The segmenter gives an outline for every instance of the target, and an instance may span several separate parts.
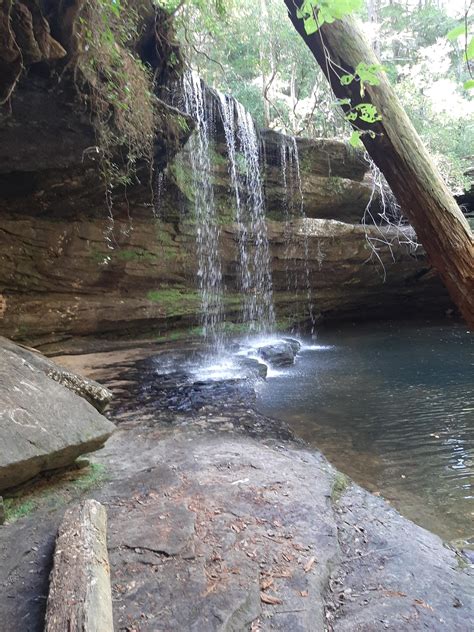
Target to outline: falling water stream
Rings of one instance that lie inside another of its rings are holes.
[[[261,168],[260,143],[253,119],[243,106],[231,96],[217,93],[220,113],[225,139],[237,234],[239,270],[238,288],[242,297],[242,320],[249,333],[270,333],[275,330],[271,262]],[[216,122],[212,104],[213,98],[206,99],[201,78],[191,70],[184,75],[184,109],[196,122],[196,132],[191,136],[189,152],[192,174],[198,260],[198,275],[201,300],[202,324],[205,338],[217,349],[222,350],[224,314],[223,302],[224,290],[221,257],[219,250],[219,225],[212,179],[211,149],[214,139]],[[297,251],[302,240],[304,260],[304,279],[300,279],[295,264],[291,272],[287,267],[287,291],[295,295],[295,305],[301,302],[298,295],[301,287],[305,288],[308,313],[313,333],[315,320],[309,265],[309,252],[303,191],[298,146],[295,138],[282,136],[281,155],[282,178],[285,191],[285,199],[287,259],[301,260],[301,255]],[[292,244],[289,235],[294,234],[295,226],[299,227],[298,239]]]
[[[282,136],[280,151],[280,156],[282,176],[282,180],[285,190],[285,200],[284,205],[286,225],[285,236],[286,258],[298,259],[297,249],[300,244],[299,240],[292,244],[291,238],[295,231],[294,219],[300,227],[299,235],[302,239],[304,260],[304,278],[303,283],[306,293],[306,299],[308,314],[311,325],[311,335],[315,329],[315,317],[309,265],[309,248],[306,217],[299,154],[296,138]],[[298,301],[298,293],[301,285],[295,268],[292,273],[287,266],[286,271],[288,292],[294,291],[296,304]]]
[[[249,237],[247,225],[247,221],[242,189],[242,179],[237,166],[237,141],[235,131],[236,101],[222,93],[218,93],[221,107],[221,113],[226,142],[228,157],[228,167],[231,184],[234,195],[235,217],[238,234],[238,242],[240,273],[240,288],[243,298],[243,319],[245,323],[254,310],[252,303],[252,288],[253,284],[250,267],[249,256]]]
[[[253,257],[253,276],[254,282],[249,303],[249,313],[244,314],[245,319],[250,325],[251,330],[260,332],[274,330],[275,318],[273,303],[272,281],[269,246],[265,212],[265,206],[259,156],[259,146],[255,126],[251,115],[237,101],[237,135],[244,161],[244,179],[248,211],[250,219],[250,233],[252,237]]]
[[[183,78],[185,112],[194,118],[196,125],[196,132],[191,136],[189,156],[191,161],[192,181],[194,196],[194,204],[198,261],[198,278],[201,300],[201,319],[204,335],[218,351],[223,345],[223,289],[221,263],[219,252],[219,225],[212,181],[210,151],[211,119],[204,93],[201,78],[194,72],[186,72]]]
[[[273,301],[271,266],[260,161],[258,137],[252,117],[239,102],[226,95],[219,94],[222,121],[226,139],[229,173],[234,196],[235,219],[238,231],[238,239],[240,274],[240,289],[243,295],[243,321],[251,332],[272,332],[275,325]]]

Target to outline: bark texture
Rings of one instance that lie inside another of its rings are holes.
[[[365,133],[362,139],[371,157],[383,173],[397,198],[403,212],[412,224],[429,257],[431,263],[438,272],[454,301],[469,326],[474,328],[474,239],[468,223],[440,175],[384,73],[380,73],[380,86],[366,86],[365,94],[361,96],[360,83],[355,81],[346,86],[341,85],[340,76],[345,73],[352,74],[359,63],[374,64],[379,63],[355,19],[348,17],[323,26],[314,34],[308,36],[304,29],[303,21],[296,16],[298,2],[285,0],[291,20],[316,59],[328,79],[337,98],[350,98],[353,107],[362,102],[374,104],[382,117],[380,122],[370,125],[357,121],[358,128],[375,131],[376,137],[372,139]]]
[[[87,500],[82,504],[67,511],[60,527],[55,550],[53,571],[51,576],[44,632],[113,632],[112,600],[111,596],[110,575],[106,539],[106,527],[107,519],[105,507],[93,500]]]

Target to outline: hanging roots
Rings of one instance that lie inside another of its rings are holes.
[[[365,229],[365,235],[367,243],[371,251],[368,261],[374,258],[381,264],[385,282],[386,276],[386,270],[379,251],[387,247],[394,262],[395,260],[393,249],[394,245],[405,245],[413,255],[419,247],[415,231],[403,218],[399,205],[383,174],[366,152],[364,158],[369,165],[370,175],[372,183],[372,192],[361,221]],[[369,226],[376,226],[376,234],[369,230]]]
[[[76,78],[91,110],[92,122],[95,129],[102,174],[106,184],[109,212],[112,204],[111,198],[113,186],[130,184],[136,172],[136,164],[139,159],[144,159],[151,163],[155,130],[155,102],[152,73],[132,51],[133,44],[139,36],[138,27],[139,21],[137,12],[128,5],[120,6],[110,0],[86,0],[81,8],[77,22],[78,53],[76,64]],[[124,152],[125,160],[118,160],[120,150]]]

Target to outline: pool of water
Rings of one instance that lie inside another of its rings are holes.
[[[365,487],[385,497],[404,515],[448,540],[463,539],[474,536],[474,339],[463,325],[445,325],[384,323],[359,326],[346,326],[319,334],[316,341],[308,341],[298,358],[295,366],[258,385],[258,408],[262,413],[285,420],[300,436],[323,452],[334,465]]]

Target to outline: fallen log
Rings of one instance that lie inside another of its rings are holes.
[[[104,506],[93,500],[88,500],[83,503],[67,510],[59,529],[54,556],[54,563],[51,575],[45,622],[45,632],[113,632],[113,622],[110,577],[106,539],[107,515]]]
[[[347,115],[358,107],[374,106],[381,117],[380,121],[369,123],[359,119],[353,124],[362,134],[361,139],[373,160],[385,176],[405,215],[413,226],[433,266],[437,271],[468,325],[474,328],[474,239],[468,223],[447,187],[403,108],[383,71],[376,73],[380,81],[375,85],[366,85],[362,91],[359,81],[345,82],[340,80],[343,75],[354,76],[360,63],[381,67],[356,20],[350,16],[324,24],[314,33],[307,35],[298,11],[302,4],[301,0],[285,0],[290,19],[322,69],[343,109]]]

